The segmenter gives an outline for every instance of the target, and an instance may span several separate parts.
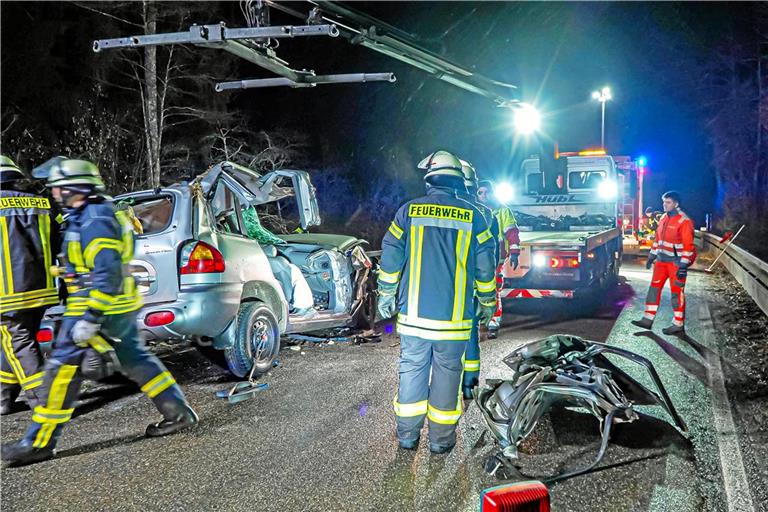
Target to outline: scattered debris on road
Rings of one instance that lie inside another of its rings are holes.
[[[548,480],[552,482],[583,474],[596,466],[605,455],[613,424],[633,422],[639,418],[633,407],[637,405],[657,405],[663,407],[681,431],[686,432],[688,428],[677,412],[650,361],[630,351],[569,335],[553,335],[541,340],[530,342],[515,350],[502,361],[515,372],[511,380],[487,379],[486,386],[474,388],[475,400],[485,419],[488,429],[500,446],[500,450],[489,458],[485,470],[495,475],[502,469],[505,476],[521,474],[514,464],[519,456],[518,447],[533,431],[539,419],[557,403],[585,409],[600,420],[602,440],[598,454],[594,461],[586,467],[562,472]],[[650,390],[609,361],[606,354],[618,356],[645,367],[658,392]]]

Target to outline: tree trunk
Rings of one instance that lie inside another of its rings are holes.
[[[147,143],[146,147],[149,183],[153,189],[160,186],[160,150],[161,138],[158,105],[157,62],[157,46],[146,46],[144,50],[144,91],[146,100],[144,106],[144,120]],[[153,0],[143,0],[143,11],[145,34],[152,34],[156,33],[157,15],[157,6]]]

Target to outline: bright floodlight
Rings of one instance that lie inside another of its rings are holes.
[[[511,203],[513,199],[514,195],[514,188],[509,183],[505,182],[501,182],[495,186],[494,190],[494,194],[497,200],[502,204],[506,205]]]
[[[643,167],[647,166],[647,158],[644,156],[640,156],[637,160],[637,165]]]
[[[533,265],[536,267],[542,267],[546,266],[547,262],[547,259],[545,255],[541,254],[534,254],[533,257]]]
[[[598,193],[602,198],[607,199],[614,199],[618,194],[618,187],[615,181],[609,180],[603,180],[598,187]]]
[[[612,99],[611,91],[609,87],[604,87],[599,91],[592,91],[592,98],[599,101],[603,103]]]
[[[541,114],[531,105],[524,104],[515,110],[514,117],[514,126],[517,132],[524,134],[531,134],[539,130],[541,126]]]

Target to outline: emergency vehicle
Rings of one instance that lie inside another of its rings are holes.
[[[524,160],[513,184],[514,196],[507,203],[515,215],[520,229],[521,249],[518,268],[514,270],[507,262],[503,269],[504,282],[501,299],[524,298],[576,298],[596,288],[605,289],[617,283],[623,250],[622,240],[627,179],[614,159],[603,150],[589,150],[576,153],[560,153],[556,159],[547,161],[542,170],[538,156]],[[632,213],[640,208],[632,204]],[[631,225],[636,219],[628,217],[628,221]]]
[[[622,231],[623,249],[625,255],[646,255],[650,250],[653,240],[653,231],[649,231],[647,224],[648,220],[644,215],[643,192],[643,184],[645,176],[648,170],[646,157],[641,157],[634,159],[628,156],[612,156],[618,171],[620,192],[622,199],[619,205]]]

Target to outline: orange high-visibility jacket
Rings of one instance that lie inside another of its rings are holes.
[[[674,262],[679,266],[690,266],[695,259],[694,230],[692,221],[685,213],[679,210],[664,214],[660,219],[651,251],[651,255],[656,255],[661,262]]]

